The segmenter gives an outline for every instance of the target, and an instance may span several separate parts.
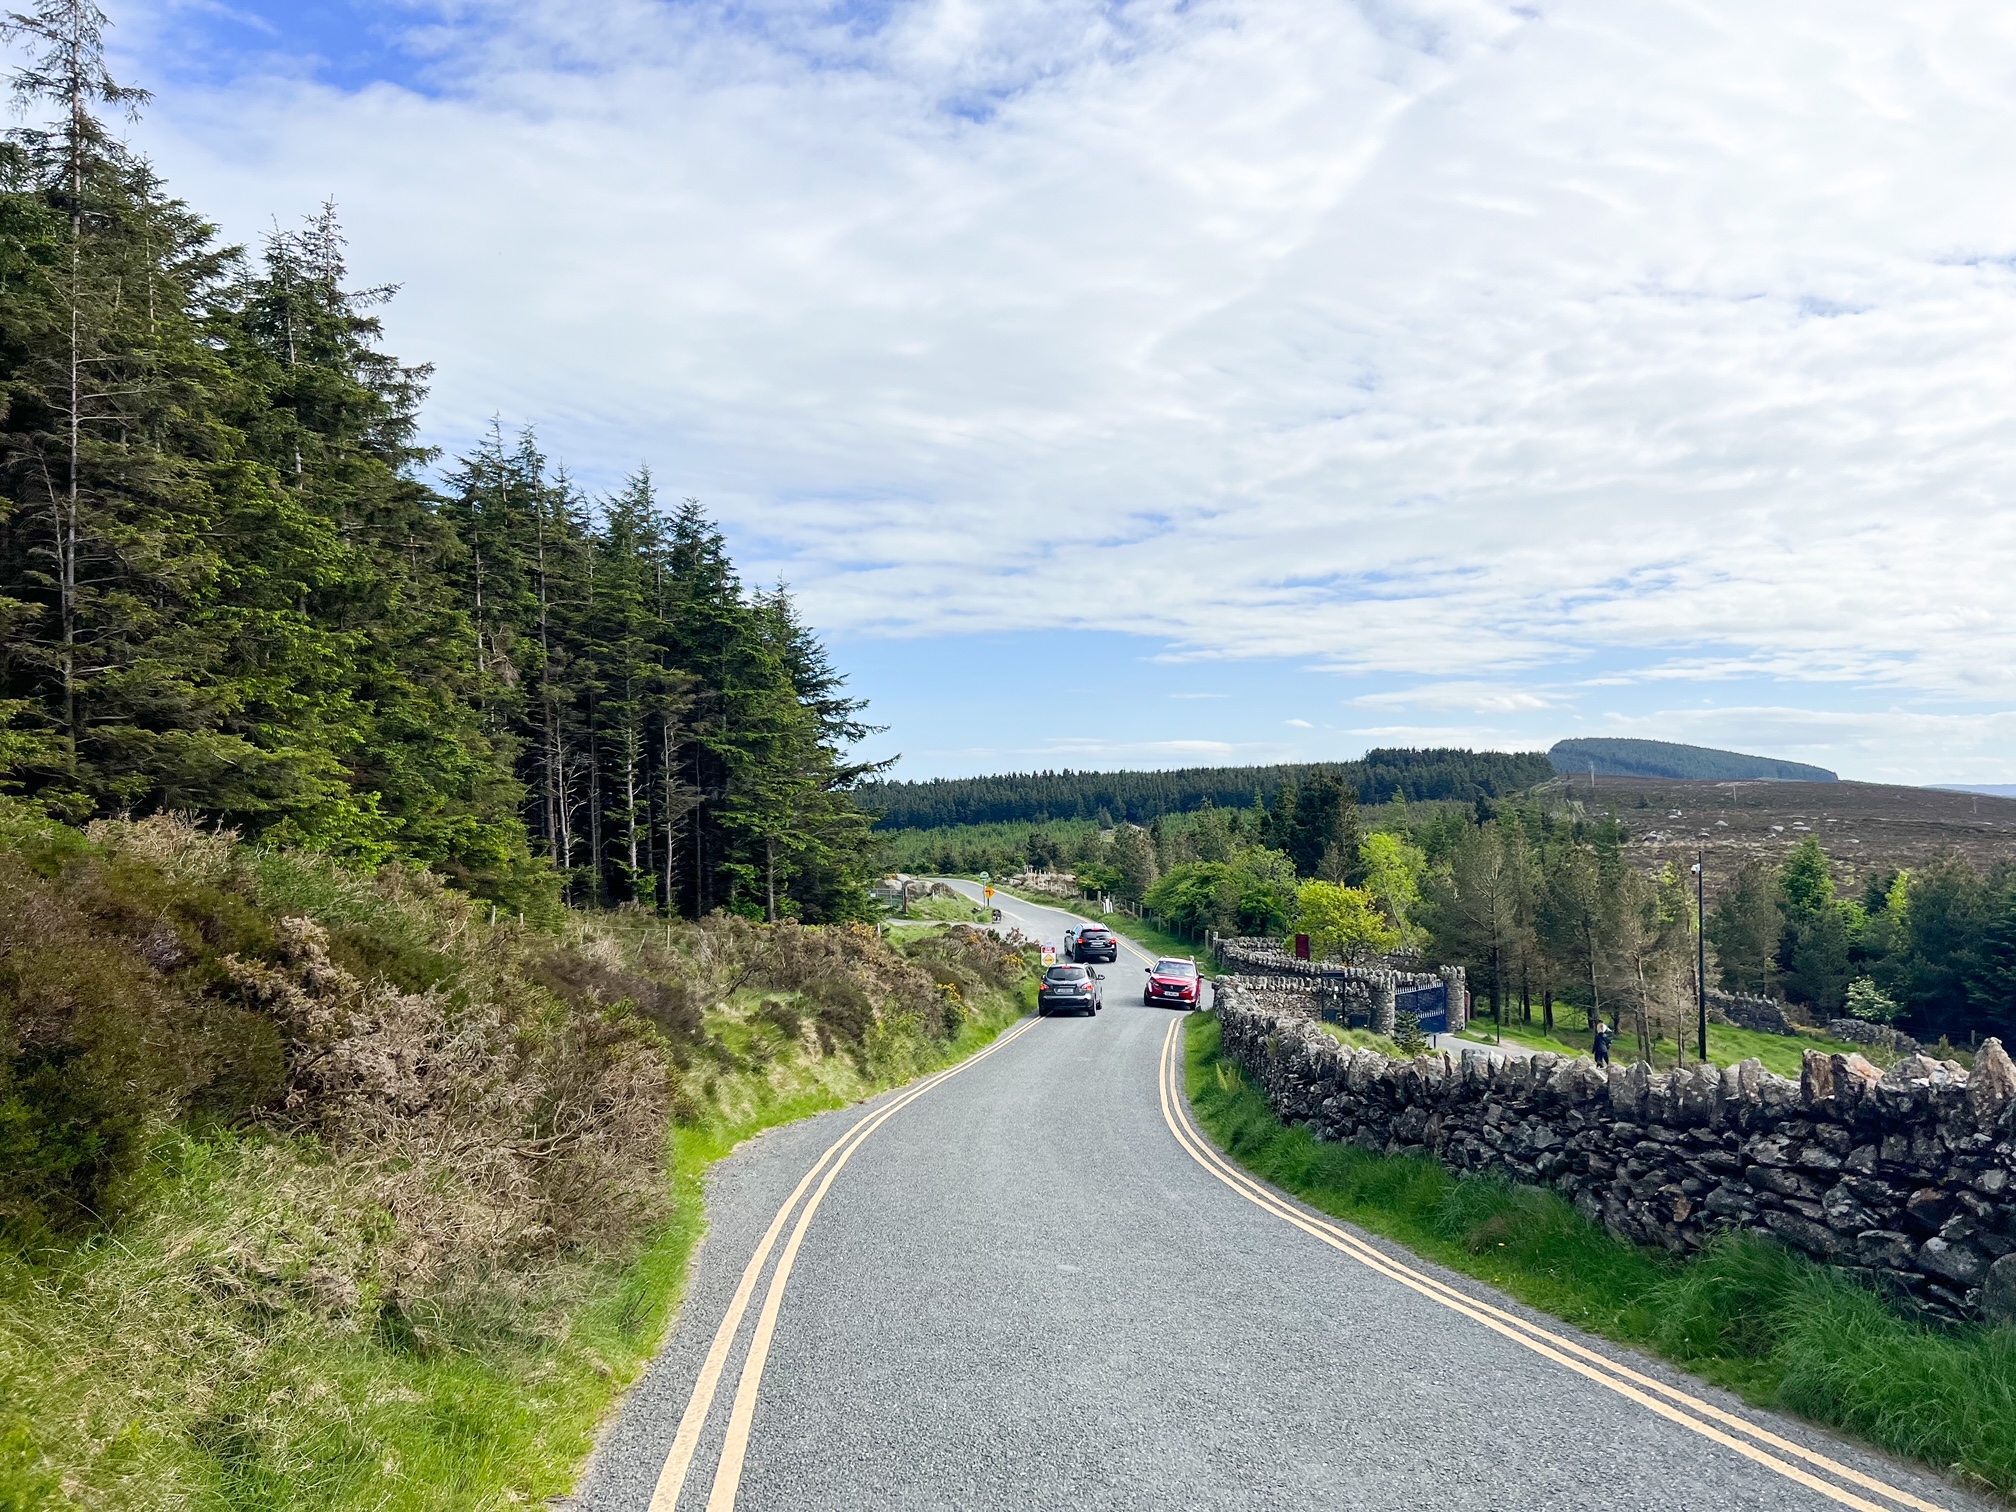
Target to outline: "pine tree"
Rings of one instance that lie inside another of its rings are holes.
[[[398,856],[426,862],[470,889],[525,906],[559,894],[579,903],[642,903],[698,915],[721,905],[773,917],[846,918],[864,913],[869,821],[853,794],[878,768],[845,755],[871,729],[786,592],[745,593],[720,532],[694,500],[666,513],[642,470],[608,500],[587,500],[526,432],[508,441],[500,425],[449,470],[445,495],[425,484],[417,415],[429,373],[385,353],[377,314],[392,288],[352,288],[334,205],[266,238],[255,259],[214,244],[213,232],[114,140],[93,112],[144,100],[105,72],[102,13],[86,0],[45,0],[5,29],[37,52],[15,77],[16,97],[53,115],[0,143],[0,785],[74,820],[123,810],[186,809],[269,840],[376,861]]]

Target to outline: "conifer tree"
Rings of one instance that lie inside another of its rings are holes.
[[[844,754],[869,729],[786,592],[746,593],[718,529],[693,500],[664,511],[644,470],[604,500],[585,497],[527,432],[508,440],[500,425],[448,469],[443,493],[428,486],[418,423],[428,372],[385,353],[376,310],[394,290],[352,286],[334,205],[266,238],[255,258],[226,247],[103,128],[96,112],[143,102],[104,69],[104,15],[87,0],[45,0],[4,27],[33,56],[14,76],[17,98],[50,116],[0,143],[0,784],[67,818],[167,808],[191,811],[263,838],[372,861],[408,857],[521,907],[558,894],[580,903],[640,903],[696,915],[722,906],[765,917],[842,918],[864,911],[868,821],[851,792],[874,769]]]

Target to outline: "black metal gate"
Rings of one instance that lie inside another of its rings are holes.
[[[1403,986],[1396,991],[1395,1014],[1414,1013],[1423,1033],[1436,1034],[1448,1032],[1447,983],[1436,983],[1432,985]]]

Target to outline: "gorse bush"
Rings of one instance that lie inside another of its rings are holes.
[[[368,1150],[388,1165],[451,1162],[464,1199],[496,1204],[483,1244],[467,1232],[440,1246],[482,1267],[496,1259],[506,1234],[618,1241],[648,1219],[668,1108],[702,1049],[704,1008],[752,986],[795,994],[823,1052],[864,1053],[888,1019],[939,1041],[958,1031],[965,995],[1014,980],[1023,958],[988,932],[958,929],[896,952],[867,927],[766,926],[730,915],[668,926],[644,916],[575,920],[555,931],[485,925],[475,904],[427,873],[389,866],[370,876],[306,858],[274,858],[172,817],[94,823],[85,836],[13,806],[0,845],[0,1061],[0,1217],[17,1236],[43,1228],[58,1233],[111,1218],[152,1124],[190,1117],[312,1135],[335,1150]]]
[[[765,925],[727,914],[688,924],[635,909],[524,926],[408,867],[353,870],[313,855],[258,849],[168,816],[71,828],[0,799],[0,1508],[63,1505],[68,1483],[92,1506],[473,1507],[562,1489],[622,1371],[647,1357],[699,1222],[696,1148],[716,1156],[751,1131],[930,1069],[1015,1016],[1029,958],[993,934],[959,926],[898,949],[864,926]]]

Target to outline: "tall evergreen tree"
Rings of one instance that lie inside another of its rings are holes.
[[[745,593],[719,531],[693,501],[664,511],[645,472],[602,501],[586,499],[530,436],[492,432],[447,472],[445,495],[425,484],[417,418],[428,374],[385,353],[376,310],[394,291],[351,287],[334,206],[267,238],[255,259],[226,247],[103,127],[96,111],[134,108],[145,98],[106,73],[103,14],[88,0],[42,0],[5,29],[34,56],[13,78],[18,100],[49,115],[0,144],[0,783],[73,820],[122,810],[187,809],[271,840],[375,859],[418,859],[493,897],[525,905],[558,892],[576,901],[831,919],[864,911],[868,821],[851,794],[876,769],[845,754],[867,732],[861,709],[784,592]]]

